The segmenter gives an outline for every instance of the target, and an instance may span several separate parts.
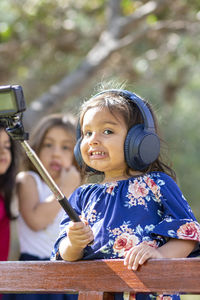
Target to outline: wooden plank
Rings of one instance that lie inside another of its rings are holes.
[[[101,299],[101,292],[144,292],[173,293],[179,292],[193,294],[200,294],[200,258],[189,258],[187,259],[174,259],[150,260],[137,271],[128,270],[123,264],[123,260],[104,260],[80,261],[71,263],[62,261],[52,262],[44,261],[18,262],[20,261],[4,262],[0,262],[0,293],[16,292],[17,293],[47,293],[68,293],[73,292],[77,293],[92,292],[98,292],[97,299]]]
[[[114,293],[110,293],[96,292],[85,292],[79,291],[79,295],[78,300],[89,300],[87,299],[94,300],[114,300]]]
[[[112,293],[95,292],[85,292],[79,291],[79,295],[78,300],[86,300],[90,299],[95,300],[114,300],[114,294]]]
[[[90,299],[95,300],[101,300],[105,299],[103,297],[103,292],[84,292],[80,291],[79,294],[78,300],[86,300]]]

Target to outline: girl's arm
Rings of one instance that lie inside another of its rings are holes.
[[[48,224],[52,223],[60,209],[59,203],[57,201],[54,197],[48,197],[47,202],[40,203],[39,199],[38,192],[36,183],[34,179],[31,175],[25,173],[17,179],[17,193],[19,204],[19,210],[23,218],[26,223],[32,230],[37,231],[44,229]]]
[[[153,248],[155,247],[150,246],[146,243],[142,243],[130,249],[127,253],[124,260],[124,265],[128,267],[128,269],[130,269],[137,270],[138,266],[144,264],[148,259],[153,258],[183,258],[188,256],[192,251],[196,245],[196,241],[187,240],[171,239],[170,239],[167,243],[162,246],[158,248]]]
[[[75,261],[81,259],[83,256],[83,251],[86,246],[91,242],[94,240],[93,232],[89,226],[83,222],[70,222],[66,229],[67,233],[67,236],[63,239],[61,241],[59,247],[59,251],[61,256],[64,260],[71,261]]]
[[[17,194],[19,202],[19,210],[23,218],[27,224],[32,230],[37,231],[45,229],[47,226],[53,222],[61,207],[57,200],[53,194],[47,198],[41,203],[39,200],[37,185],[34,179],[29,173],[23,172],[17,178]],[[80,182],[80,175],[76,176],[73,166],[72,171],[70,168],[69,172],[68,181],[65,175],[66,181],[62,180],[64,186],[65,181],[65,188],[63,188],[65,196],[68,197],[79,184]],[[60,186],[60,187],[62,191],[62,186]]]

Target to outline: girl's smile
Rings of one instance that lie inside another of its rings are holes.
[[[124,143],[127,132],[127,128],[125,123],[121,116],[118,114],[113,115],[107,108],[102,108],[96,107],[94,108],[90,108],[85,114],[83,120],[82,129],[83,133],[83,137],[81,145],[81,151],[83,159],[87,165],[97,170],[105,173],[105,179],[108,178],[122,177],[125,175],[126,167],[126,163],[124,157]]]
[[[89,152],[90,157],[91,155],[91,159],[95,159],[104,158],[106,157],[106,153],[103,151],[96,150],[92,150],[90,151]]]

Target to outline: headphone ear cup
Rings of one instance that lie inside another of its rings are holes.
[[[79,138],[74,148],[74,155],[77,162],[80,167],[84,166],[83,165],[83,161],[80,148],[81,140],[81,138]]]
[[[125,159],[129,167],[135,170],[142,170],[148,167],[152,162],[156,160],[159,155],[160,151],[160,142],[159,138],[156,134],[144,129],[144,126],[141,124],[139,124],[134,126],[128,131],[127,136],[125,140],[124,147]]]

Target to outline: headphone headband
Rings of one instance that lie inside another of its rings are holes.
[[[151,132],[155,133],[155,126],[152,114],[149,109],[145,102],[137,95],[127,90],[119,89],[109,89],[98,93],[94,96],[91,98],[95,98],[105,93],[114,93],[119,95],[134,102],[136,104],[140,111],[142,115],[144,123],[144,128]]]

